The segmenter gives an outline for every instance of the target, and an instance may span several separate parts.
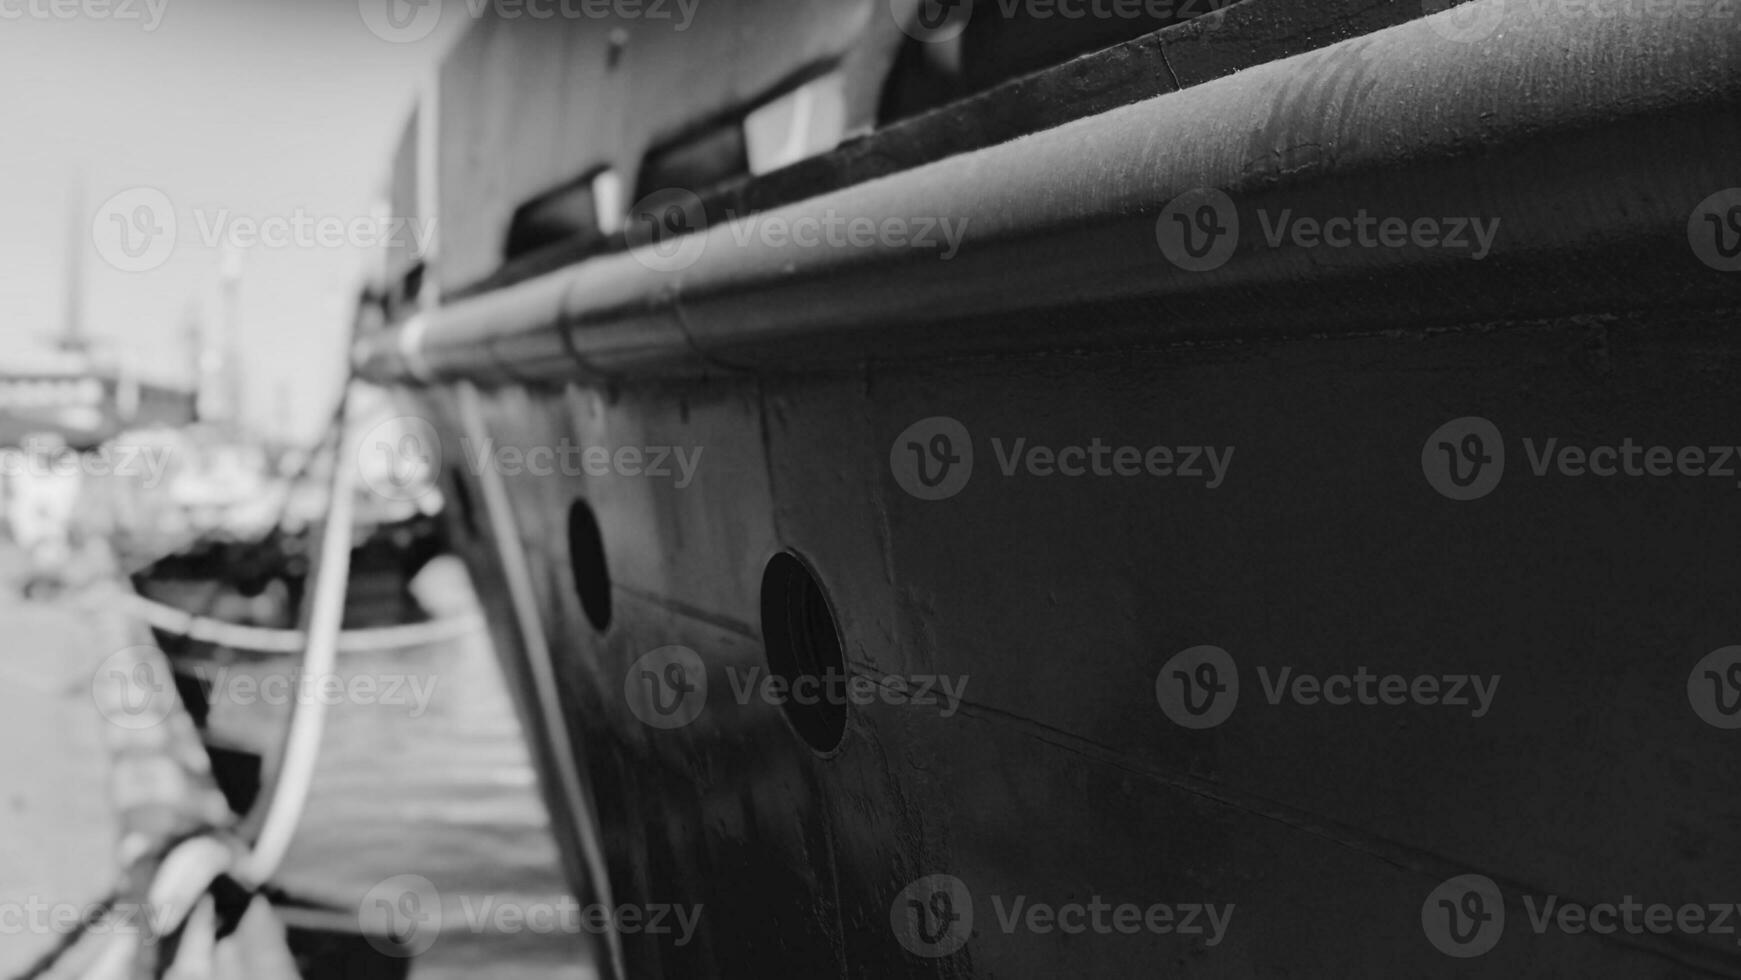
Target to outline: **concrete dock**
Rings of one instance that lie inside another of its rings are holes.
[[[95,902],[114,886],[119,824],[109,796],[109,762],[101,718],[91,699],[91,678],[99,663],[113,651],[104,648],[102,627],[78,601],[27,602],[12,588],[0,588],[0,630],[6,649],[0,660],[0,788],[5,796],[0,802],[0,976],[13,976],[58,942],[59,933],[41,928],[45,904]],[[22,565],[15,553],[0,554],[0,580],[13,581]]]

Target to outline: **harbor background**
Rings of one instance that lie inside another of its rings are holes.
[[[330,708],[318,774],[277,886],[298,899],[329,906],[337,922],[354,918],[372,888],[399,875],[421,875],[439,889],[442,933],[412,964],[411,977],[422,980],[499,975],[551,980],[590,977],[586,936],[472,927],[478,909],[507,904],[522,908],[569,901],[519,726],[485,635],[473,633],[432,645],[342,659],[341,672],[418,678],[429,698],[422,708],[345,702]],[[118,824],[102,713],[93,697],[93,676],[112,651],[114,631],[101,628],[103,618],[125,615],[111,600],[116,583],[105,576],[26,599],[21,592],[35,570],[18,548],[0,543],[0,625],[11,649],[0,665],[0,721],[10,729],[0,761],[6,792],[0,825],[0,908],[34,902],[84,904],[98,901],[116,883]],[[442,561],[418,585],[437,617],[465,615],[475,603],[462,572]],[[0,937],[0,976],[12,977],[59,941],[61,934],[24,931]],[[281,658],[237,659],[232,669],[255,677],[294,668]],[[278,725],[281,713],[255,712],[257,725]]]

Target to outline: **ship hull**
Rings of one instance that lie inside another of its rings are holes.
[[[704,447],[704,464],[686,489],[652,479],[508,479],[578,756],[591,783],[618,901],[704,906],[702,938],[690,947],[628,936],[629,957],[650,975],[1061,975],[1093,962],[1096,975],[1132,975],[1164,963],[1190,976],[1248,976],[1286,968],[1312,975],[1457,975],[1461,967],[1422,938],[1419,908],[1436,883],[1470,869],[1541,895],[1724,895],[1734,863],[1721,824],[1738,787],[1727,738],[1689,707],[1686,684],[1694,663],[1738,634],[1735,480],[1537,476],[1529,463],[1554,437],[1584,445],[1673,432],[1686,445],[1723,445],[1735,358],[1715,324],[1672,320],[1067,357],[988,358],[932,367],[622,391],[617,398],[504,390],[487,399],[490,430],[517,444]],[[819,755],[774,704],[733,694],[768,665],[760,622],[764,568],[787,551],[802,557],[829,598],[852,674],[954,681],[960,705],[849,704],[839,746]],[[999,926],[999,901],[1230,904],[1238,908],[1226,937],[1117,935],[1088,945]],[[1232,449],[1223,484],[1201,477],[1005,475],[997,447],[1090,445]],[[1567,939],[1515,944],[1488,955],[1510,975],[1630,975],[1734,960],[1718,943],[1598,944]],[[910,882],[935,873],[959,877],[979,900],[970,951],[937,963],[911,956],[890,931],[890,906]],[[1480,502],[1448,500],[1422,474],[1422,448],[1443,423],[1479,413],[1504,431],[1510,455],[1502,485]],[[1268,683],[1364,670],[1385,676],[1496,679],[1487,707],[1472,685],[1440,706],[1270,703]],[[974,476],[956,497],[933,503],[906,494],[890,472],[889,449],[912,423],[944,414],[974,434]],[[1181,728],[1156,699],[1166,662],[1200,644],[1224,648],[1240,667],[1240,707],[1213,729]],[[625,697],[643,656],[672,645],[695,650],[707,667],[706,711],[680,729],[649,726]],[[604,633],[587,618],[563,542],[572,501],[587,500],[602,531],[613,609]],[[487,582],[493,548],[476,535],[465,550]]]
[[[578,893],[619,906],[700,910],[694,934],[618,929],[628,976],[1469,976],[1741,975],[1734,944],[1708,929],[1574,929],[1545,908],[1725,903],[1738,856],[1724,834],[1736,794],[1727,649],[1738,641],[1733,395],[1735,282],[1697,237],[1740,140],[1735,42],[1686,23],[1659,35],[1512,6],[1485,47],[1414,22],[770,211],[768,217],[967,215],[974,229],[953,263],[885,248],[792,251],[743,233],[749,218],[707,228],[705,256],[675,271],[623,252],[452,302],[363,352],[366,373],[405,384],[434,427],[455,547],[471,566],[525,716]],[[1502,227],[1489,254],[1423,245],[1334,249],[1275,224],[1363,215]],[[1168,222],[1208,187],[1236,201],[1239,244],[1215,259],[1169,247]],[[836,700],[794,703],[838,673],[852,677]]]

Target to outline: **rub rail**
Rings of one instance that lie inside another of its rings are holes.
[[[1163,344],[1177,341],[1496,323],[1670,308],[1734,310],[1741,277],[1705,265],[1689,245],[1689,224],[1701,202],[1741,180],[1741,35],[1722,0],[1670,4],[1662,15],[1596,16],[1597,5],[1474,0],[1448,11],[794,205],[708,227],[684,243],[683,267],[635,250],[599,257],[515,286],[431,310],[358,346],[359,371],[378,382],[552,383],[796,369],[843,360],[896,360],[940,355]],[[1275,235],[1276,224],[1307,216],[1319,222],[1359,217],[1497,222],[1490,249],[1480,257],[1433,244],[1330,248]],[[1224,192],[1237,210],[1238,244],[1220,265],[1194,272],[1170,260],[1156,234],[1167,203],[1200,187]],[[859,218],[965,224],[958,254],[885,239],[814,248],[763,231]]]

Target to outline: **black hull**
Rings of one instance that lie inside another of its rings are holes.
[[[619,904],[700,907],[695,941],[623,930],[622,958],[630,977],[1470,976],[1741,976],[1733,937],[1695,931],[1533,932],[1527,912],[1543,902],[1727,903],[1741,858],[1728,831],[1741,784],[1732,737],[1688,696],[1703,657],[1741,638],[1740,477],[1568,476],[1546,445],[1720,447],[1735,442],[1736,282],[1688,248],[1688,216],[1737,177],[1741,63],[1734,41],[1685,24],[1645,42],[1619,28],[1513,11],[1490,46],[1455,49],[1414,23],[779,212],[970,213],[983,230],[953,266],[880,254],[725,248],[678,272],[648,272],[620,253],[431,312],[431,321],[370,348],[369,371],[406,385],[440,433],[454,545],[472,569],[530,727],[576,890]],[[1336,253],[1263,245],[1255,209],[1317,214],[1500,215],[1507,232],[1483,261],[1417,249]],[[849,673],[873,682],[939,676],[967,686],[957,711],[882,700],[797,712],[735,691],[754,674],[823,672],[834,639]],[[705,453],[690,485],[669,478],[480,470],[469,456],[481,434],[513,447],[688,447]],[[1182,273],[1154,244],[1167,202],[1201,186],[1227,188],[1244,210],[1243,243],[1223,269]],[[1465,874],[1491,879],[1510,915],[1498,944],[1475,960],[1434,946],[1438,889]],[[1073,932],[1010,910],[1041,905],[1232,906],[1226,925]],[[1236,708],[1219,722],[1168,712],[1178,655],[1203,645],[1224,649],[1241,684]],[[1409,703],[1325,704],[1322,690],[1270,693],[1281,672],[1447,678]],[[1172,447],[1169,471],[1063,475],[1064,456],[1010,457],[1022,447]],[[1503,479],[1486,494],[1434,476],[1441,441],[1469,467],[1500,444],[1437,432],[1470,416],[1489,420],[1507,452]],[[686,725],[651,722],[646,708],[686,655],[705,704]],[[964,485],[932,488],[947,455],[974,460]],[[974,923],[955,937],[924,912],[967,911]],[[941,904],[922,886],[942,874],[966,891]],[[1483,707],[1466,679],[1499,678]],[[588,863],[595,826],[604,868]]]

